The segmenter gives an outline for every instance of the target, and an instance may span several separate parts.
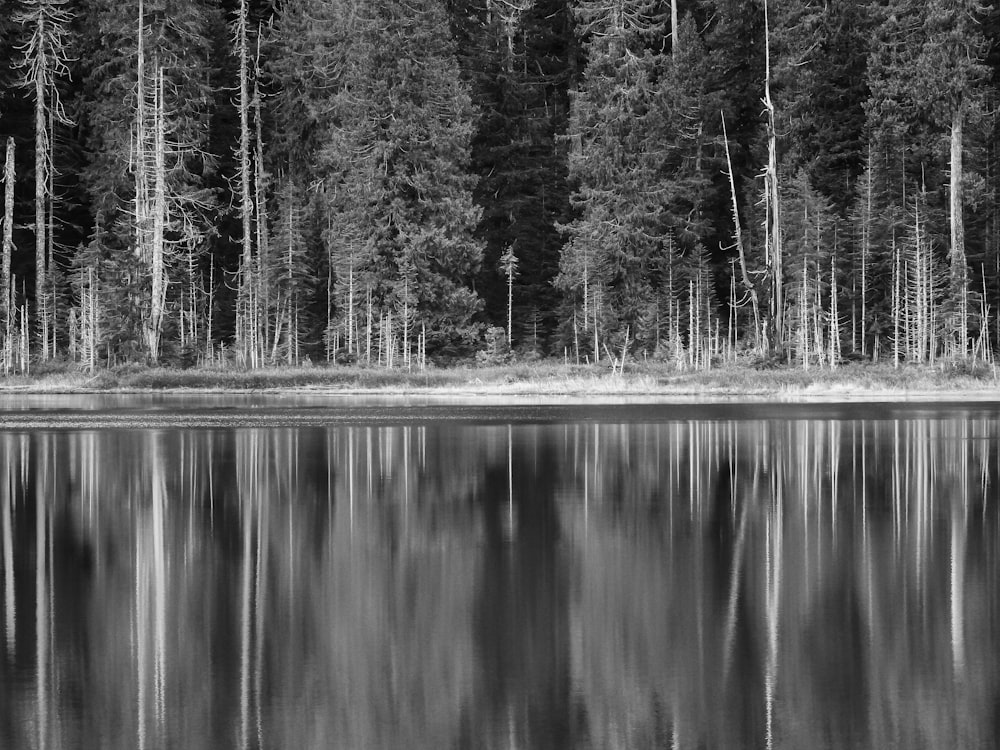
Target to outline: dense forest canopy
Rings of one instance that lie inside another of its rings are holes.
[[[395,366],[472,356],[551,355],[589,362],[627,353],[695,367],[746,354],[808,364],[857,357],[919,362],[992,357],[1000,326],[1000,156],[997,151],[1000,19],[991,3],[969,0],[154,0],[8,0],[14,11],[0,17],[0,128],[3,187],[0,347],[5,372],[51,358],[68,358],[90,367],[138,360],[180,364],[226,359],[245,365],[357,360]]]

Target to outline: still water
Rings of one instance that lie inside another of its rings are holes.
[[[993,748],[1000,732],[1000,408],[844,406],[475,408],[429,404],[397,408],[232,403],[213,413],[209,404],[67,403],[6,409],[0,420],[0,748]]]

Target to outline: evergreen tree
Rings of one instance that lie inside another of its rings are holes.
[[[541,320],[542,340],[547,341],[554,328],[558,294],[552,282],[558,270],[562,239],[556,225],[567,218],[569,193],[564,135],[569,111],[568,90],[575,71],[575,45],[567,0],[499,0],[487,3],[464,0],[449,3],[464,77],[469,81],[478,116],[472,144],[472,169],[480,177],[474,195],[483,212],[476,233],[484,241],[484,262],[476,283],[484,298],[486,313],[491,322],[504,326],[507,316],[507,278],[501,269],[501,256],[515,246],[520,268],[511,290],[513,343],[526,345],[534,338],[535,320]]]
[[[364,238],[367,246],[356,270],[365,277],[376,320],[386,320],[386,337],[408,362],[419,333],[424,334],[428,353],[447,357],[469,350],[478,335],[474,317],[482,305],[471,284],[481,264],[482,250],[473,233],[480,213],[471,200],[475,178],[468,171],[474,112],[467,88],[462,82],[443,6],[436,0],[424,0],[415,4],[386,0],[371,7],[371,17],[358,20],[359,41],[350,48],[354,59],[345,72],[345,89],[353,105],[332,123],[324,152],[328,173],[326,189],[333,198],[329,225],[348,236]]]
[[[982,62],[986,47],[977,17],[984,9],[979,0],[932,0],[929,4],[925,23],[926,39],[918,61],[921,69],[929,74],[920,77],[916,94],[932,104],[935,118],[940,127],[949,131],[948,171],[949,175],[949,296],[957,339],[957,352],[964,357],[969,347],[969,269],[967,261],[964,199],[965,187],[964,153],[966,146],[966,124],[977,125],[983,120],[985,96],[982,87],[986,72]]]
[[[962,156],[968,144],[968,124],[977,127],[982,121],[982,40],[975,22],[976,4],[951,2],[922,3],[898,0],[877,9],[879,23],[869,65],[870,98],[866,107],[873,154],[873,168],[885,175],[891,217],[899,217],[908,211],[909,199],[918,192],[922,195],[922,240],[934,255],[947,254],[949,261],[947,312],[955,335],[949,339],[952,349],[963,355],[969,343],[970,288],[963,201],[966,185],[977,181],[966,177]]]
[[[651,300],[650,269],[665,237],[660,212],[665,190],[658,169],[665,157],[652,129],[654,117],[650,113],[655,94],[657,56],[649,47],[649,41],[664,34],[663,20],[650,2],[607,2],[603,0],[585,0],[576,6],[578,25],[585,33],[587,63],[579,89],[573,92],[569,131],[571,147],[569,162],[570,176],[577,186],[570,200],[580,215],[568,225],[557,284],[575,301],[574,312],[593,336],[595,360],[601,357],[601,340],[610,337],[614,346],[627,330],[633,331]]]

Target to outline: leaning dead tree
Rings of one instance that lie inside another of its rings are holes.
[[[730,153],[728,137],[724,113],[722,113],[722,124],[733,219],[734,223],[734,238],[738,255],[738,260],[742,284],[751,305],[754,324],[754,345],[758,348],[763,347],[764,335],[762,325],[759,300],[758,283],[752,279],[748,267],[738,204],[737,194]]]

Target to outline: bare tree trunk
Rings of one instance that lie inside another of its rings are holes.
[[[862,221],[861,276],[861,353],[864,357],[867,353],[866,329],[868,317],[867,305],[868,287],[868,269],[871,247],[872,202],[873,198],[873,186],[871,147],[869,143],[865,187],[865,211]]]
[[[679,23],[678,18],[678,6],[679,0],[671,0],[671,52],[674,60],[676,60],[680,50],[678,38]]]
[[[835,368],[841,357],[840,332],[840,325],[837,295],[836,262],[836,255],[831,256],[830,281],[830,322],[829,333],[830,339],[829,356],[831,369]]]
[[[367,314],[366,337],[366,363],[371,365],[372,337],[373,319],[372,296],[370,285],[367,290]]]
[[[262,323],[263,335],[262,348],[267,348],[270,331],[269,311],[272,304],[270,284],[268,273],[270,264],[265,191],[265,181],[261,109],[261,95],[259,86],[260,68],[260,36],[258,36],[257,48],[254,63],[254,81],[252,98],[254,114],[255,142],[254,165],[254,206],[256,218],[257,264],[260,277],[258,300],[263,317]]]
[[[45,78],[44,73],[35,74],[35,207],[35,311],[37,323],[40,327],[41,348],[43,359],[47,359],[47,322],[46,299],[46,240],[45,197],[48,180],[47,172],[48,136],[47,130]],[[38,33],[41,38],[47,33],[44,27],[44,16],[40,15]],[[41,60],[40,64],[47,65],[47,61]]]
[[[155,108],[154,159],[155,166],[153,206],[153,225],[151,255],[151,292],[150,313],[148,327],[148,344],[150,360],[154,362],[158,360],[166,291],[164,248],[164,240],[166,205],[165,190],[165,136],[162,69],[158,67],[156,73],[154,99]]]
[[[255,321],[250,309],[254,303],[252,293],[254,273],[252,251],[253,221],[253,199],[250,183],[250,151],[248,63],[247,34],[247,0],[240,0],[238,14],[236,35],[237,53],[239,60],[239,99],[238,103],[240,130],[238,154],[239,160],[240,195],[240,210],[242,222],[242,249],[238,290],[237,323],[236,330],[238,351],[255,363],[256,359],[249,350],[254,338],[250,329]]]
[[[347,347],[349,355],[353,355],[355,348],[355,312],[354,314],[355,300],[354,259],[353,251],[354,247],[352,242],[349,260],[348,279],[347,322]]]
[[[21,48],[25,55],[23,84],[34,92],[35,202],[35,292],[36,338],[41,346],[43,359],[48,357],[47,306],[48,286],[47,281],[46,228],[47,194],[49,190],[49,174],[52,166],[50,153],[51,131],[49,115],[53,115],[62,122],[68,122],[62,110],[55,84],[56,77],[67,74],[65,37],[72,17],[65,7],[66,0],[37,1],[23,4],[21,10],[13,13],[13,19],[24,27],[30,37]],[[51,107],[47,97],[51,97]]]
[[[149,118],[146,85],[144,2],[140,0],[138,9],[137,48],[137,78],[136,103],[133,164],[134,176],[134,214],[136,250],[142,265],[151,264],[151,252],[149,233],[150,205],[148,164]],[[149,327],[150,322],[143,311],[143,334],[146,339],[145,343],[151,357]]]
[[[58,316],[56,287],[57,279],[54,257],[55,216],[54,209],[54,150],[51,137],[49,140],[49,150],[46,156],[48,168],[46,195],[46,267],[47,271],[46,308],[46,316],[43,322],[44,337],[43,344],[43,358],[55,357],[57,349],[57,326]],[[48,117],[48,131],[51,135],[54,131],[54,114],[56,102],[54,101],[47,111]]]
[[[893,355],[894,367],[898,368],[900,361],[900,320],[902,311],[901,298],[901,273],[899,251],[896,244],[895,235],[893,233],[892,244],[893,270],[892,301],[892,314],[894,330],[893,343]]]
[[[745,248],[738,208],[738,204],[725,121],[725,116],[723,111],[722,122],[728,175],[730,188],[734,226],[734,232],[743,284],[749,294],[754,318],[754,333],[755,345],[759,347],[763,344],[761,334],[761,321],[758,296],[756,284],[751,280],[747,268]]]
[[[767,0],[764,0],[765,32],[765,53],[766,69],[764,102],[768,117],[768,162],[765,175],[766,179],[767,231],[769,239],[767,250],[772,286],[770,298],[772,339],[771,346],[779,351],[783,348],[784,326],[783,319],[784,309],[780,210],[777,165],[775,110],[770,91],[770,50]]]
[[[951,271],[950,276],[952,301],[956,305],[958,345],[958,352],[963,358],[967,355],[968,341],[968,274],[965,250],[965,240],[963,206],[963,132],[964,106],[958,105],[953,113],[950,143],[950,189]]]
[[[15,176],[15,152],[14,141],[12,137],[8,137],[6,147],[6,154],[4,170],[4,210],[2,260],[2,273],[0,277],[0,309],[2,309],[2,321],[7,321],[11,313],[10,307],[11,277],[11,262],[13,250],[13,242],[12,237]],[[10,344],[6,341],[5,346]]]

